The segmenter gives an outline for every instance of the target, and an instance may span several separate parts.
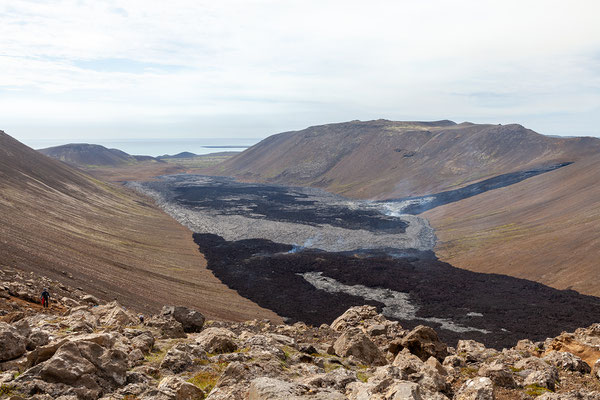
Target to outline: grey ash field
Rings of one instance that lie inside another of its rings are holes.
[[[302,321],[316,326],[330,322],[352,305],[372,304],[388,318],[397,320],[409,328],[422,324],[433,326],[445,341],[453,345],[460,339],[474,339],[494,348],[510,347],[523,337],[538,341],[595,322],[600,314],[600,299],[570,291],[561,291],[530,281],[501,275],[470,272],[439,261],[432,251],[436,236],[425,218],[402,213],[415,205],[414,200],[399,199],[393,202],[372,202],[351,200],[316,189],[242,183],[230,179],[193,175],[164,176],[161,181],[130,184],[135,188],[154,197],[165,211],[195,232],[194,239],[207,260],[209,268],[219,279],[245,297],[293,322]]]

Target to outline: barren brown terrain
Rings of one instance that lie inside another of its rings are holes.
[[[384,199],[424,195],[454,189],[501,174],[562,162],[573,162],[600,151],[600,140],[591,138],[557,138],[541,135],[520,125],[498,125],[465,123],[457,124],[451,121],[423,122],[400,122],[378,120],[365,122],[357,121],[311,127],[301,131],[287,132],[271,136],[240,154],[208,170],[207,174],[234,176],[241,180],[319,187],[348,197],[368,199]]]
[[[0,131],[0,265],[35,272],[83,289],[105,300],[117,299],[120,303],[139,311],[156,311],[166,304],[179,304],[196,308],[212,318],[235,320],[258,318],[280,319],[276,314],[260,307],[227,288],[205,268],[206,263],[192,239],[192,233],[154,206],[150,200],[123,188],[102,182],[64,164],[49,158],[27,147]]]
[[[455,266],[479,272],[494,272],[534,280],[561,289],[572,288],[582,293],[600,296],[600,277],[598,273],[598,256],[600,249],[600,154],[577,162],[561,169],[537,176],[522,182],[430,210],[424,213],[435,229],[439,240],[436,251],[439,257]]]
[[[141,180],[143,181],[154,180],[156,176],[183,173],[190,173],[194,170],[177,164],[163,163],[159,163],[152,161],[142,161],[137,163],[129,165],[94,167],[89,167],[77,166],[82,170],[98,179],[108,182],[120,182]]]

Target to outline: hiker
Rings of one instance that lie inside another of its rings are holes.
[[[139,314],[139,316],[138,317],[141,324],[144,324],[144,316],[143,314]]]
[[[42,293],[41,296],[42,307],[47,308],[49,307],[49,296],[50,296],[47,288],[44,288]]]

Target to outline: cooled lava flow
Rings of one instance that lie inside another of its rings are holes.
[[[433,326],[450,345],[455,345],[458,339],[473,339],[495,348],[514,346],[518,340],[525,338],[539,340],[594,323],[600,310],[600,298],[581,295],[574,291],[560,291],[535,282],[501,275],[476,273],[456,268],[439,260],[430,252],[413,252],[403,257],[393,257],[384,252],[370,251],[339,253],[307,250],[291,253],[292,246],[261,239],[227,241],[217,235],[205,234],[194,234],[194,239],[207,260],[208,266],[218,278],[242,295],[292,321],[302,321],[316,326],[330,322],[350,306],[366,304],[374,305],[389,318],[399,320],[404,328],[410,328],[422,324]]]

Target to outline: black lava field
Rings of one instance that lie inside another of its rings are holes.
[[[570,165],[571,161],[562,163],[527,170],[514,172],[500,175],[457,189],[438,193],[426,196],[410,197],[397,200],[400,201],[405,201],[410,204],[403,208],[403,213],[416,215],[439,206],[462,200],[492,190],[518,183],[526,179]],[[394,200],[386,200],[388,202]]]
[[[358,285],[383,288],[408,294],[411,302],[418,308],[415,316],[425,319],[433,317],[451,320],[462,325],[486,330],[491,333],[475,331],[458,332],[440,328],[440,324],[419,319],[400,320],[402,327],[409,328],[424,323],[435,328],[443,340],[454,346],[458,339],[473,339],[495,348],[514,346],[519,339],[528,338],[537,341],[596,322],[600,311],[600,298],[585,296],[570,290],[557,290],[535,282],[501,275],[476,273],[456,268],[435,258],[431,252],[415,253],[403,258],[393,257],[381,252],[337,253],[308,250],[291,253],[292,246],[259,239],[227,241],[218,236],[209,234],[194,234],[194,238],[214,274],[227,285],[258,304],[294,321],[302,321],[317,326],[323,323],[330,323],[350,306],[367,304],[376,305],[381,312],[384,306],[382,302],[348,294],[317,289],[299,274],[316,271],[347,286]]]
[[[240,183],[226,178],[213,178],[210,185],[199,185],[179,187],[175,190],[178,203],[185,207],[194,207],[218,210],[221,215],[241,215],[251,218],[266,219],[272,221],[291,221],[295,223],[316,226],[323,224],[354,230],[363,229],[375,232],[404,233],[407,224],[397,218],[387,216],[375,210],[363,209],[350,209],[346,207],[317,200],[308,194],[284,186]]]

